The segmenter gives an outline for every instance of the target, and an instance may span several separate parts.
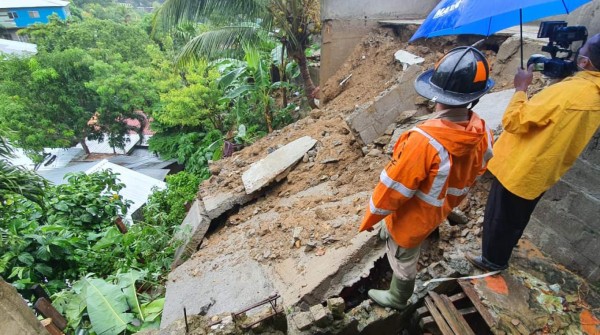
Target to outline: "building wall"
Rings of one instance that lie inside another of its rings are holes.
[[[544,194],[533,214],[526,233],[543,251],[570,269],[582,275],[593,283],[600,284],[600,211],[600,130],[592,139],[573,167],[563,177],[560,181]]]
[[[35,8],[27,8],[7,9],[6,12],[10,12],[18,14],[16,18],[12,19],[14,22],[17,28],[24,28],[36,23],[49,23],[48,17],[53,14],[57,14],[61,19],[65,20],[69,14],[68,7],[37,7]]]
[[[369,31],[378,26],[378,20],[409,19],[424,18],[435,6],[438,0],[375,0],[369,1],[367,6],[363,0],[321,0],[322,35],[320,81],[320,85],[324,84],[327,79],[333,75],[358,43]]]

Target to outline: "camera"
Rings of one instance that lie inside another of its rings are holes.
[[[588,33],[586,27],[582,26],[567,26],[567,22],[563,21],[541,21],[537,37],[540,38],[549,38],[548,44],[543,46],[541,50],[550,54],[551,59],[541,54],[535,54],[530,57],[527,63],[527,66],[534,64],[534,71],[540,71],[546,76],[552,78],[564,78],[571,75],[577,71],[576,59],[570,60],[574,53],[571,49],[572,42],[581,41],[581,46],[587,41]]]

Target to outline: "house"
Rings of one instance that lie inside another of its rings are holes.
[[[49,23],[48,17],[55,14],[64,21],[70,14],[68,1],[54,0],[2,0],[0,3],[0,38],[12,40],[24,40],[24,38],[17,35],[16,32],[20,29],[25,28],[36,23]]]

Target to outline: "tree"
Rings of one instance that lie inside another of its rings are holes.
[[[239,54],[243,43],[254,45],[260,38],[260,34],[266,32],[272,33],[273,25],[280,29],[275,33],[287,50],[287,54],[298,62],[303,80],[305,93],[312,108],[317,107],[314,103],[316,89],[308,71],[308,63],[305,52],[308,45],[310,34],[320,29],[319,2],[315,0],[229,0],[225,1],[209,0],[194,1],[190,0],[167,0],[159,10],[157,14],[156,26],[161,25],[165,28],[173,28],[183,23],[189,22],[208,21],[214,28],[197,36],[188,42],[182,51],[180,57],[181,62],[185,63],[198,58],[214,58],[229,54]]]
[[[42,199],[44,192],[44,188],[46,184],[45,180],[35,173],[13,165],[7,161],[13,156],[12,149],[4,133],[0,130],[0,204],[4,204],[11,202],[10,198],[14,195],[19,195],[39,205],[42,205]]]

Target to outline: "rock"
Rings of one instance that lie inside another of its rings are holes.
[[[271,256],[271,251],[269,250],[265,250],[263,253],[263,258],[267,259],[268,258]]]
[[[327,300],[327,306],[335,319],[343,319],[344,317],[345,303],[344,299],[340,297],[335,297],[337,298],[331,298]]]
[[[269,184],[283,173],[290,170],[291,167],[304,157],[304,153],[310,152],[310,150],[318,141],[308,136],[304,136],[282,147],[271,153],[266,157],[252,164],[242,175],[242,180],[247,194],[251,194]]]
[[[343,135],[346,135],[350,133],[350,130],[344,127],[340,127],[338,132]]]
[[[217,175],[221,172],[222,168],[220,165],[215,164],[211,164],[209,167],[209,170],[212,175]]]
[[[367,156],[371,156],[376,157],[382,154],[382,151],[378,149],[374,149],[370,150],[367,154]]]
[[[369,151],[368,147],[365,146],[361,148],[363,155],[367,155],[369,152]]]
[[[312,315],[310,312],[302,312],[295,314],[292,318],[296,326],[299,330],[305,330],[309,329],[312,325],[313,320]]]
[[[315,241],[310,241],[305,244],[305,248],[304,250],[305,252],[309,252],[316,248],[317,244]]]
[[[293,230],[293,237],[294,241],[298,240],[300,239],[300,235],[303,229],[303,227],[295,227]]]
[[[316,150],[312,149],[313,150],[309,150],[307,153],[309,157],[315,157],[317,154]]]
[[[313,109],[309,114],[310,117],[314,119],[318,119],[322,117],[324,112],[318,109]]]
[[[514,326],[516,326],[520,324],[520,320],[516,319],[512,319],[511,322]]]
[[[339,161],[339,158],[326,158],[320,161],[321,164],[335,163]]]
[[[302,160],[305,164],[306,163],[309,161],[309,157],[308,154],[305,153]]]
[[[477,218],[476,224],[481,225],[484,221],[484,217],[482,216],[481,216]]]
[[[449,213],[448,218],[447,218],[451,225],[455,225],[455,224],[459,225],[463,225],[467,223],[468,223],[469,220],[467,216],[459,209],[455,208]]]
[[[479,227],[475,229],[473,233],[475,236],[480,236],[481,234],[481,228]]]
[[[316,304],[318,305],[311,306],[309,310],[312,315],[315,324],[319,327],[325,327],[329,324],[331,317],[331,312],[326,308],[320,304]]]

